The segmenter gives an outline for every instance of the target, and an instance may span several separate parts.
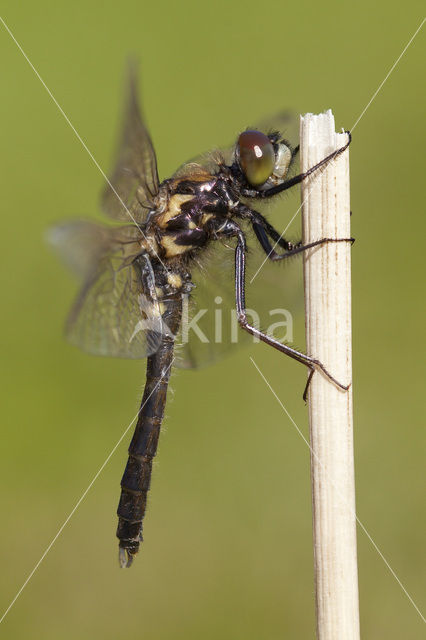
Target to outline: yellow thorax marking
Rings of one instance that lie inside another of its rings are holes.
[[[168,274],[168,282],[173,288],[178,289],[182,287],[182,279],[180,275],[175,273],[172,273]]]
[[[165,235],[161,240],[161,243],[166,252],[166,257],[169,258],[182,254],[194,248],[192,245],[177,245],[173,237],[169,235]]]
[[[167,225],[168,221],[178,215],[181,211],[181,205],[189,200],[193,199],[193,195],[187,194],[174,194],[170,199],[166,211],[159,216],[158,221],[159,226],[164,228]]]

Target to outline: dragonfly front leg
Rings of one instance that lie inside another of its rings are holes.
[[[305,172],[299,174],[285,181],[281,184],[262,191],[258,194],[263,198],[268,198],[291,188],[300,183],[319,169],[327,164],[345,151],[350,145],[352,139],[350,131],[346,131],[348,138],[347,143],[324,158],[319,162]]]
[[[331,375],[320,361],[314,358],[296,350],[280,342],[264,333],[249,323],[246,312],[245,301],[245,277],[246,243],[244,233],[236,223],[230,221],[223,231],[229,235],[233,235],[237,237],[237,246],[235,252],[235,279],[236,305],[238,320],[241,328],[262,341],[306,366],[310,369],[310,374],[304,391],[303,398],[306,401],[307,392],[313,373],[317,370],[321,371],[330,381],[343,390],[347,390],[349,386],[343,385]]]

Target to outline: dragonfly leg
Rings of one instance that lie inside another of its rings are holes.
[[[268,258],[274,261],[281,260],[295,255],[313,247],[330,242],[355,242],[354,238],[335,239],[333,238],[321,238],[320,240],[304,245],[299,241],[294,243],[289,241],[281,234],[267,221],[265,217],[258,212],[242,204],[238,208],[238,214],[241,218],[250,220],[254,232],[258,241]],[[277,245],[286,251],[283,253],[278,253],[275,249]],[[271,238],[274,243],[272,246]]]
[[[237,246],[235,252],[235,279],[236,305],[239,324],[246,331],[272,347],[285,354],[308,367],[311,371],[302,397],[306,400],[307,391],[314,372],[320,371],[334,384],[342,390],[348,390],[349,385],[344,385],[331,375],[325,367],[319,360],[294,349],[257,329],[248,322],[245,305],[245,277],[246,243],[244,233],[237,224],[231,222],[227,228],[228,233],[237,236]]]
[[[344,132],[348,135],[348,142],[340,148],[328,155],[315,165],[305,172],[299,174],[285,181],[281,184],[260,192],[259,195],[263,198],[271,197],[288,189],[300,183],[316,171],[327,164],[345,151],[349,146],[351,142],[351,135],[349,131]]]
[[[272,245],[265,229],[262,225],[257,222],[253,222],[252,226],[256,236],[262,248],[265,252],[268,258],[274,261],[282,260],[289,257],[296,255],[308,249],[327,243],[350,242],[351,244],[354,242],[354,238],[321,238],[321,239],[304,245],[300,242],[293,244],[280,237],[275,239],[275,243],[286,249],[286,251],[282,253],[278,253]]]

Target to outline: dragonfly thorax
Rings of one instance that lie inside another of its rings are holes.
[[[202,249],[211,237],[214,231],[225,219],[231,215],[233,203],[224,198],[215,188],[220,180],[210,175],[203,180],[191,180],[185,177],[177,181],[163,183],[160,189],[159,205],[150,222],[160,249],[161,258],[172,259],[182,255]]]

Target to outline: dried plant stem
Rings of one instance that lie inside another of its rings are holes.
[[[353,443],[352,384],[347,392],[339,388],[320,372],[313,374],[308,396],[311,446],[314,560],[316,595],[317,636],[319,640],[359,640],[359,623]],[[351,331],[351,299],[350,242],[339,242],[320,245],[304,253],[307,352],[322,362],[330,374],[345,386],[352,382]],[[348,149],[302,183],[303,221],[303,243],[307,244],[323,238],[350,239],[349,156]],[[308,114],[301,118],[301,169],[305,171],[347,142],[347,133],[336,134],[333,114],[329,111],[320,115]]]

